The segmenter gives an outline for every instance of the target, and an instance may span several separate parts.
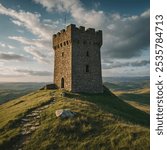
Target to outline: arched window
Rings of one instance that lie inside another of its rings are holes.
[[[64,88],[64,78],[61,78],[61,88]]]
[[[62,57],[64,57],[64,52],[62,52]]]
[[[89,72],[89,65],[86,65],[86,72]]]

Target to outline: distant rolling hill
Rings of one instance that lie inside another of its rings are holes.
[[[0,83],[0,104],[1,104],[8,101],[19,97],[29,93],[40,88],[45,85],[47,84],[45,83],[27,83],[29,82],[25,83],[19,83],[15,82],[17,83]]]
[[[144,111],[148,113],[149,112],[150,102],[150,94],[149,79],[142,78],[140,79],[134,80],[133,77],[131,81],[130,79],[126,80],[118,81],[116,80],[111,83],[110,82],[106,82],[103,84],[111,90],[109,91],[111,91],[121,99],[124,100],[133,106]]]
[[[106,88],[103,94],[78,94],[67,92],[60,90],[39,90],[14,100],[5,103],[0,106],[0,149],[7,150],[13,150],[17,149],[30,150],[40,149],[47,150],[65,150],[69,149],[80,150],[90,149],[105,150],[130,150],[128,149],[137,150],[145,150],[149,149],[149,114],[148,114],[133,107],[120,99],[112,93]],[[71,118],[62,119],[55,116],[55,109],[69,109],[77,114]],[[26,134],[22,134],[23,129],[26,130],[34,130],[31,132]],[[38,112],[38,116],[34,118],[30,116]],[[63,91],[65,92],[65,96],[61,96]],[[30,122],[28,116],[31,117],[31,123]],[[54,99],[54,103],[50,100]]]

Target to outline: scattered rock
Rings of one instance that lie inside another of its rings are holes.
[[[35,131],[38,127],[32,126],[30,129],[31,131]]]
[[[52,95],[52,97],[49,101],[48,100],[49,104],[45,104],[44,106],[39,107],[36,109],[30,112],[21,119],[21,131],[20,135],[21,134],[23,139],[24,139],[20,146],[18,147],[20,148],[25,147],[23,146],[29,143],[28,141],[28,138],[30,138],[30,134],[40,127],[40,123],[41,124],[39,119],[41,118],[41,112],[45,109],[52,105],[56,102],[56,97],[53,93]],[[66,117],[73,117],[74,115],[74,113],[68,110],[64,110],[66,111],[64,113],[63,111],[61,117],[65,118]],[[44,89],[52,88],[49,86],[45,86],[46,88]]]
[[[64,93],[63,91],[61,94],[62,97],[65,97],[66,95],[65,91]]]
[[[33,125],[34,124],[29,123],[27,123],[22,126],[24,127],[29,127]]]
[[[37,113],[34,113],[26,115],[26,117],[34,117],[40,115]]]
[[[38,122],[33,125],[38,126],[41,124]]]
[[[25,135],[27,135],[31,133],[31,131],[24,131],[20,134]]]
[[[32,111],[32,113],[41,113],[41,111],[39,110],[36,110]]]
[[[24,118],[21,120],[24,122],[29,122],[31,120]]]
[[[40,116],[37,116],[34,118],[39,119],[40,119]]]
[[[41,106],[40,110],[43,110],[49,107],[49,105],[46,105],[42,107]]]
[[[58,109],[60,110],[56,110],[55,113],[57,117],[65,118],[74,117],[76,113],[71,111],[67,109],[62,110],[64,109],[62,109]]]

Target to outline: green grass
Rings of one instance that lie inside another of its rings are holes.
[[[147,113],[150,113],[150,106],[148,105],[141,104],[137,102],[133,101],[126,101],[127,103],[138,109]]]
[[[32,150],[36,149],[45,150],[49,149],[74,150],[96,149],[97,150],[127,150],[131,149],[136,150],[145,150],[149,149],[149,115],[139,110],[124,102],[111,93],[106,89],[104,94],[76,94],[67,92],[65,97],[61,97],[60,95],[62,91],[61,90],[51,91],[50,90],[38,91],[15,100],[6,103],[0,106],[0,124],[1,128],[0,141],[1,145],[0,148],[6,149],[10,149],[10,144],[17,143],[17,138],[19,134],[20,127],[17,122],[31,109],[38,107],[44,103],[46,103],[51,97],[51,93],[54,93],[56,97],[56,103],[51,106],[43,111],[41,119],[41,124],[40,128],[35,131],[31,136],[29,143],[23,148],[26,150]],[[54,111],[58,109],[70,109],[78,114],[73,118],[65,119],[57,118]],[[7,117],[1,117],[5,115]]]
[[[113,93],[115,94],[120,98],[127,101],[131,101],[138,102],[140,104],[146,105],[150,105],[150,93],[149,88],[142,88],[142,89],[127,91],[114,91]]]
[[[33,92],[33,91],[38,89],[45,85],[46,83],[19,83],[15,82],[17,83],[0,83],[0,104],[4,103],[13,99],[15,99],[25,95],[29,93]]]

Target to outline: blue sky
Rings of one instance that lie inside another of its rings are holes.
[[[1,0],[0,3],[0,76],[0,82],[4,81],[11,82],[51,82],[53,79],[53,62],[52,35],[56,33],[67,25],[72,23],[78,26],[82,25],[87,28],[91,27],[97,30],[103,30],[103,45],[101,49],[102,65],[102,72],[103,76],[111,77],[114,76],[149,76],[149,35],[150,31],[149,20],[150,16],[149,9],[149,1],[145,0],[69,0],[71,1],[63,0],[5,0]],[[66,23],[65,20],[65,15],[66,17]]]

